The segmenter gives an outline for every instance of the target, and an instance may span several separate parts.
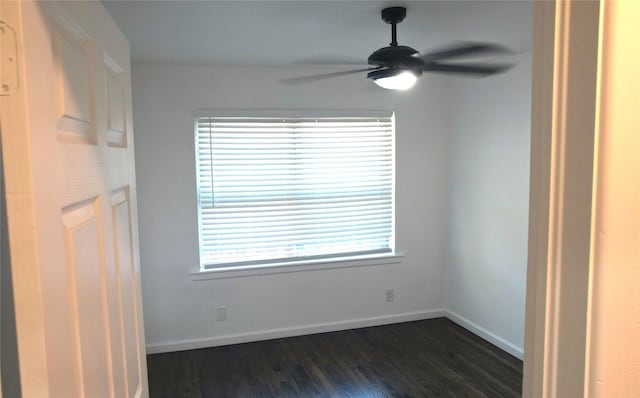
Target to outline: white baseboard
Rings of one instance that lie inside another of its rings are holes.
[[[265,340],[344,330],[421,320],[436,318],[446,316],[446,312],[443,308],[435,310],[410,312],[397,314],[324,323],[274,329],[243,333],[184,340],[154,343],[146,344],[147,354],[151,354],[196,349]]]
[[[444,311],[446,317],[455,323],[493,344],[510,354],[523,361],[524,355],[523,349],[509,342],[484,328],[476,324],[456,313],[449,310]]]
[[[361,328],[436,318],[441,317],[446,317],[455,323],[493,344],[512,355],[522,360],[524,356],[523,349],[511,343],[482,327],[452,311],[444,309],[410,312],[397,314],[341,321],[266,330],[193,339],[153,343],[147,344],[147,354],[151,354],[187,350],[250,342],[336,331]]]

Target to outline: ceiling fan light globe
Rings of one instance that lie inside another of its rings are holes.
[[[372,79],[376,85],[386,89],[393,90],[398,90],[402,91],[407,90],[414,86],[417,80],[417,75],[410,71],[403,71],[396,74],[374,78]]]

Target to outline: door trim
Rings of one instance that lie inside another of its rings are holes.
[[[530,398],[550,398],[572,396],[583,396],[586,370],[587,330],[590,291],[591,241],[596,121],[596,105],[598,76],[599,18],[600,1],[554,1],[534,2],[534,30],[530,204],[523,396]]]

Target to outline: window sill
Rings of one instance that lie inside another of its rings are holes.
[[[191,276],[194,281],[216,279],[230,278],[271,274],[321,270],[329,269],[342,268],[383,265],[401,263],[404,257],[403,255],[397,253],[391,254],[349,257],[308,260],[254,265],[249,265],[234,267],[225,267],[206,269],[199,268],[192,271]]]

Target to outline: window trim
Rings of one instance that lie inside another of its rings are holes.
[[[396,145],[396,116],[394,111],[390,110],[299,110],[273,109],[251,110],[217,109],[201,109],[193,113],[192,123],[194,142],[194,159],[196,167],[195,180],[197,190],[199,182],[197,146],[198,118],[215,116],[226,117],[268,117],[311,118],[388,117],[394,120],[392,134],[392,198],[393,204],[391,214],[392,222],[391,247],[388,252],[369,254],[356,254],[340,253],[323,257],[307,259],[279,259],[232,263],[228,266],[209,266],[202,264],[203,251],[200,240],[202,211],[200,203],[196,203],[198,227],[198,261],[199,265],[190,272],[193,280],[203,280],[278,273],[298,272],[299,271],[341,268],[401,263],[404,256],[397,252],[396,241]]]
[[[402,263],[404,258],[403,254],[396,252],[389,253],[360,256],[337,257],[308,260],[297,260],[282,262],[272,262],[239,266],[208,268],[197,267],[192,269],[190,273],[192,280],[197,281],[252,276],[309,271],[313,271],[370,266],[381,266]]]

